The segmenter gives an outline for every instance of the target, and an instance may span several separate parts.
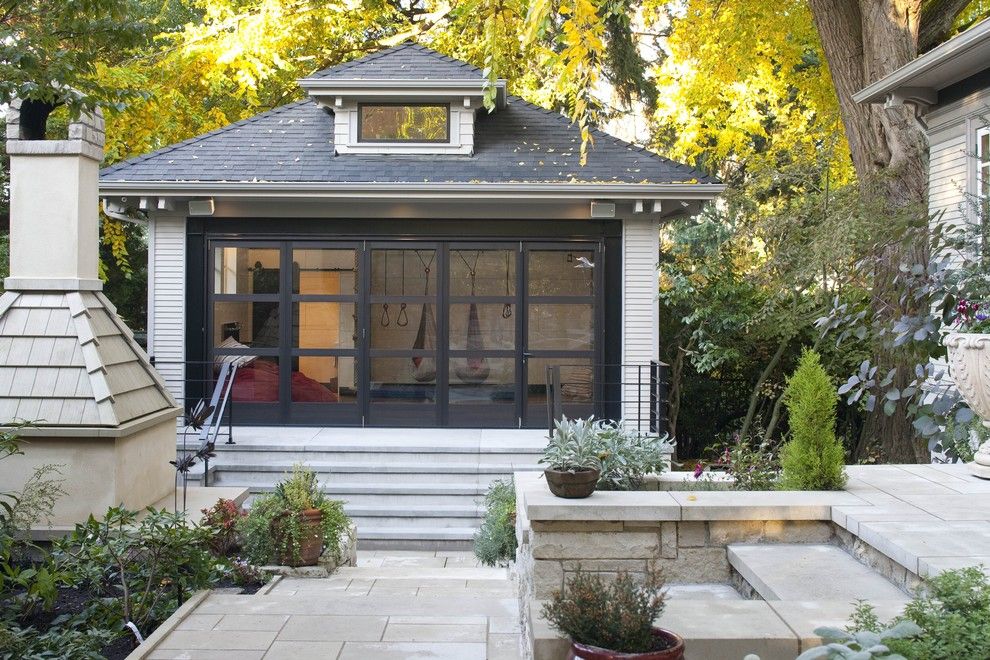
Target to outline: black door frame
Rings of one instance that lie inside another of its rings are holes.
[[[285,243],[284,259],[290,261],[286,273],[291,273],[291,250],[294,243],[304,243],[306,247],[353,247],[360,250],[364,274],[359,278],[369,277],[370,244],[408,245],[412,243],[440,243],[444,261],[453,245],[476,244],[495,249],[503,245],[517,246],[516,280],[516,418],[526,427],[543,428],[545,414],[537,410],[525,412],[525,369],[521,369],[525,330],[525,304],[517,301],[525,296],[525,246],[572,248],[577,244],[593,245],[596,255],[595,290],[595,364],[614,364],[621,360],[621,295],[605,296],[606,287],[621,288],[621,221],[458,221],[381,220],[369,223],[335,220],[316,223],[309,219],[276,221],[251,218],[236,221],[238,231],[216,231],[234,226],[231,220],[206,221],[202,218],[187,218],[186,283],[186,356],[190,365],[211,362],[212,276],[213,247],[220,243],[242,245]],[[240,403],[235,406],[236,424],[319,425],[337,426],[376,425],[368,415],[368,350],[358,350],[360,415],[350,420],[329,418],[324,414],[304,415],[292,408],[287,388],[278,406],[262,406],[265,410],[251,411],[255,404]],[[447,315],[440,312],[448,298],[449,268],[445,260],[438,281],[438,330]],[[370,306],[365,282],[358,313],[362,345],[367,347]],[[446,381],[438,385],[437,422],[428,426],[449,424]],[[447,327],[437,342],[438,373],[446,375],[449,369]],[[209,393],[201,381],[187,375],[186,398],[190,402]],[[617,389],[598,380],[599,372],[596,368],[595,401],[607,402],[618,397],[604,395],[604,389]],[[612,404],[602,403],[595,408],[595,415],[610,416]],[[291,323],[291,314],[283,314],[285,326]],[[290,340],[282,343],[291,354]],[[285,295],[292,302],[291,288]],[[526,238],[518,238],[525,227]],[[605,342],[606,335],[615,339]]]

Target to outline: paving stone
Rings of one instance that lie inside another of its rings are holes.
[[[975,566],[982,566],[986,574],[990,577],[990,556],[971,556],[967,557],[925,557],[919,558],[919,575],[923,577],[933,577],[945,571]]]
[[[522,648],[521,639],[518,634],[489,634],[487,639],[486,660],[518,660],[525,657],[525,649]]]
[[[863,504],[864,500],[851,493],[842,491],[829,492],[809,491],[686,491],[669,493],[681,507],[681,520],[688,521],[748,520],[754,521],[777,520],[829,520],[831,506]]]
[[[742,596],[731,586],[727,584],[709,583],[701,584],[666,584],[666,599],[671,600],[742,600]]]
[[[486,660],[486,643],[389,643],[385,642],[373,643],[349,643],[345,644],[339,655],[337,660],[411,660],[420,658],[434,660]]]
[[[793,660],[799,651],[799,643],[795,634],[769,606],[766,602],[751,600],[690,601],[686,600],[670,600],[657,623],[685,638],[685,660],[740,659],[750,653],[755,653],[763,660]]]
[[[219,614],[190,614],[181,621],[176,627],[177,630],[212,630],[215,625],[219,622],[223,615]]]
[[[894,503],[869,506],[841,506],[832,508],[832,520],[837,524],[855,534],[859,534],[859,525],[864,522],[891,521],[905,521],[909,520],[922,521],[934,521],[938,520],[935,516],[921,509],[898,500]]]
[[[325,660],[336,658],[343,646],[343,642],[289,641],[276,640],[264,656],[264,660]]]
[[[390,622],[386,628],[381,640],[395,642],[485,642],[487,635],[487,624],[420,624],[394,623]]]
[[[308,615],[292,615],[278,634],[277,639],[286,641],[379,641],[387,623],[387,616],[354,616],[342,615],[330,616]]]
[[[279,631],[284,625],[289,618],[288,615],[258,615],[228,614],[223,616],[215,626],[213,630],[230,631]]]
[[[831,601],[817,600],[815,601],[767,601],[768,604],[796,634],[800,640],[802,652],[808,649],[822,644],[823,640],[813,633],[815,629],[824,626],[845,629],[849,624],[849,618],[855,607],[855,602],[845,601]],[[870,605],[874,607],[877,615],[882,622],[886,623],[901,614],[908,600],[906,598],[891,601],[869,599]]]
[[[864,522],[859,525],[859,535],[861,539],[914,573],[919,573],[919,557],[974,557],[990,555],[990,522],[907,521],[893,522]]]
[[[191,649],[173,650],[156,648],[147,656],[148,660],[261,660],[265,655],[265,651],[261,650],[197,650]]]
[[[857,599],[875,600],[898,600],[907,596],[887,580],[856,560],[840,548],[829,545],[805,544],[780,544],[776,545],[729,545],[728,550],[729,562],[764,600],[815,600],[852,602]]]
[[[210,631],[176,630],[167,636],[156,649],[203,650],[232,651],[267,650],[276,637],[276,631],[250,631],[224,632]]]

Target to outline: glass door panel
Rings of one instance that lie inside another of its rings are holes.
[[[451,244],[448,249],[448,303],[444,306],[448,311],[448,354],[447,423],[453,426],[489,426],[512,427],[518,425],[518,354],[517,349],[518,303],[517,263],[518,247],[495,247],[490,244]]]
[[[552,245],[530,244],[525,249],[526,312],[524,320],[525,332],[524,362],[525,366],[523,424],[528,427],[541,427],[547,425],[547,368],[553,366],[560,366],[561,388],[561,402],[564,414],[569,417],[586,417],[595,413],[596,399],[595,367],[599,348],[599,307],[597,262],[600,248],[586,244],[564,244]]]
[[[445,318],[439,305],[438,282],[437,274],[442,256],[437,246],[416,243],[415,247],[375,246],[370,251],[368,320],[369,390],[369,423],[378,426],[433,426],[439,423],[439,388],[446,377],[439,360],[438,349]]]
[[[356,425],[361,423],[359,365],[360,302],[359,289],[361,251],[353,246],[308,243],[294,243],[290,252],[291,264],[291,298],[292,312],[289,343],[284,349],[289,352],[287,380],[290,417],[295,423],[310,422],[330,422]]]

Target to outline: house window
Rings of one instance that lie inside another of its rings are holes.
[[[449,106],[436,104],[359,104],[359,125],[358,129],[360,142],[442,143],[449,141]]]

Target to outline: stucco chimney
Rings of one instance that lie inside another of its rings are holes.
[[[68,140],[27,140],[20,119],[22,101],[14,99],[7,112],[7,150],[10,160],[10,277],[5,280],[5,288],[17,290],[51,290],[55,289],[100,290],[103,286],[98,278],[99,239],[98,179],[105,138],[102,112],[86,114],[69,124]]]
[[[42,134],[21,124],[21,102],[13,101],[8,112],[7,144],[11,165],[11,274],[0,297],[0,428],[27,421],[30,425],[15,432],[28,438],[17,455],[0,462],[0,485],[19,490],[39,465],[59,464],[66,494],[52,510],[52,523],[70,526],[117,504],[140,510],[172,495],[175,474],[167,462],[175,457],[175,418],[181,412],[145,353],[103,293],[98,274],[98,172],[103,153],[104,125],[99,111],[71,123],[67,140],[24,139]]]

